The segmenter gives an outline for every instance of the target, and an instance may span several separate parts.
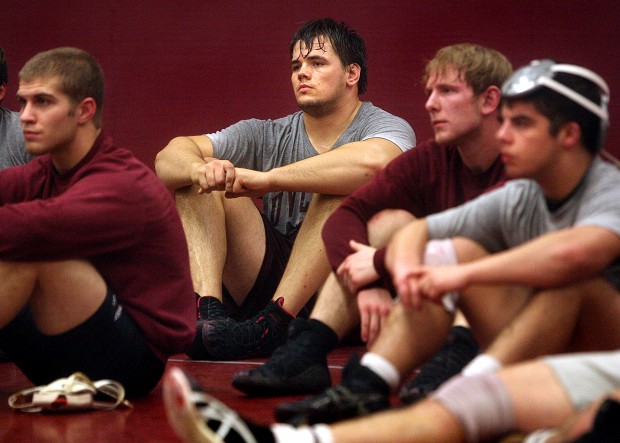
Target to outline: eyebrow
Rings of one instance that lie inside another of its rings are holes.
[[[327,57],[324,56],[319,54],[315,55],[311,55],[305,56],[305,57],[300,54],[300,56],[295,59],[291,60],[291,65],[293,65],[301,63],[300,58],[304,60],[313,61],[318,61],[316,60],[323,61],[327,61]]]
[[[27,95],[20,94],[19,91],[16,95],[17,99],[24,100],[28,97],[37,98],[54,98],[53,94],[43,92],[30,95],[26,94]]]

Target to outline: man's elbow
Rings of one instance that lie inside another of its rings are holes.
[[[154,164],[154,168],[157,175],[167,188],[174,191],[178,186],[174,181],[170,171],[171,165],[172,165],[177,154],[178,147],[182,145],[186,138],[184,137],[176,137],[171,140],[163,149],[156,154]]]
[[[368,171],[373,175],[385,168],[386,165],[395,158],[403,152],[400,149],[396,147],[393,149],[387,149],[378,146],[368,152],[365,157],[365,166]]]
[[[610,260],[606,258],[606,254],[602,253],[582,244],[573,244],[569,245],[564,245],[557,247],[553,254],[560,264],[561,263],[568,277],[572,276],[589,277],[599,274],[610,265]]]

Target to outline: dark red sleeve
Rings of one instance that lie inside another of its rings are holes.
[[[365,244],[369,244],[367,227],[368,221],[376,214],[385,209],[404,209],[419,217],[425,215],[422,210],[424,206],[425,190],[420,188],[419,183],[426,181],[420,179],[417,169],[421,166],[418,150],[424,148],[416,147],[395,158],[368,183],[362,186],[343,201],[326,222],[322,234],[330,264],[335,269],[353,252],[349,245],[349,241],[353,240]]]

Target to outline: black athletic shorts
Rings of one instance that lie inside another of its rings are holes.
[[[146,343],[140,330],[118,302],[109,287],[108,293],[100,308],[82,324],[62,334],[50,336],[42,334],[37,328],[30,310],[28,306],[0,332],[0,347],[35,385],[47,384],[59,378],[67,377],[79,370],[92,380],[111,379],[121,382],[125,388],[128,396],[140,396],[148,393],[155,387],[164,372],[165,362],[161,361]]]
[[[223,301],[226,311],[230,317],[238,321],[250,318],[265,308],[275,293],[288,262],[298,231],[285,235],[276,230],[270,221],[261,212],[266,238],[265,256],[255,282],[241,306],[237,305],[227,289],[223,286]],[[309,302],[297,316],[308,317],[315,299],[314,295]]]

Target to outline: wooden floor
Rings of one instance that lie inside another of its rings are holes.
[[[161,386],[157,386],[153,392],[145,398],[133,400],[134,408],[130,410],[124,408],[111,411],[96,411],[73,413],[40,413],[32,414],[11,412],[6,399],[15,392],[32,385],[12,363],[0,363],[0,443],[36,443],[40,442],[71,443],[123,442],[127,443],[160,442],[173,443],[181,441],[175,437],[166,419],[161,396]],[[212,394],[232,407],[240,411],[242,415],[261,423],[271,423],[274,406],[280,402],[290,400],[296,397],[284,397],[260,399],[246,397],[231,386],[230,381],[234,373],[249,366],[260,365],[266,360],[262,359],[228,362],[190,361],[183,356],[169,360],[169,365],[180,367],[193,377]],[[352,352],[360,352],[361,348],[344,347],[336,350],[328,357],[333,381],[339,383],[342,369]]]

